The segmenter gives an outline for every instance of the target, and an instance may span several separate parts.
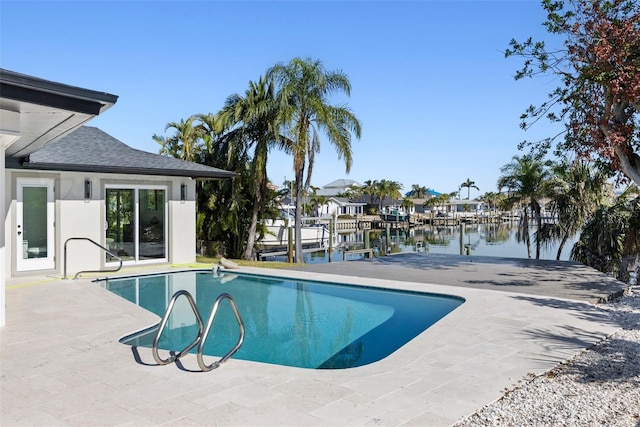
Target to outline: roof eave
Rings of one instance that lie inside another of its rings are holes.
[[[118,96],[103,92],[86,89],[47,80],[3,69],[0,69],[0,81],[2,97],[56,108],[88,114],[98,115],[112,106],[117,102]]]
[[[77,172],[85,172],[139,175],[186,177],[196,179],[206,179],[213,180],[232,179],[239,175],[233,172],[225,171],[213,172],[191,171],[164,169],[131,167],[111,166],[81,165],[76,165],[49,163],[14,162],[10,163],[5,164],[7,168],[18,169]]]

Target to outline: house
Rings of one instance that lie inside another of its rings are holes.
[[[316,189],[315,195],[327,198],[335,196],[342,195],[351,189],[356,188],[361,188],[362,184],[350,179],[339,179],[332,182],[317,190]]]
[[[319,216],[330,216],[337,215],[335,216],[346,215],[355,216],[364,214],[364,208],[367,203],[354,202],[342,197],[330,197],[326,202],[326,203],[318,208],[319,212],[318,213]]]
[[[485,207],[484,202],[478,200],[470,199],[455,199],[449,201],[450,210],[455,212],[464,213],[462,212],[475,213],[473,214],[482,212]]]
[[[117,102],[117,96],[49,81],[5,70],[0,70],[0,140],[4,155],[2,159],[0,197],[4,226],[0,230],[0,293],[2,310],[0,324],[4,326],[4,284],[7,277],[34,274],[61,274],[65,271],[98,270],[119,264],[118,257],[126,264],[179,263],[195,261],[195,181],[199,179],[226,179],[234,177],[234,173],[134,149],[96,128],[83,125],[112,106]]]

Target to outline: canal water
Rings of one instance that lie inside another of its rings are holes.
[[[406,229],[393,229],[389,231],[388,240],[386,230],[370,230],[369,235],[370,246],[378,256],[384,253],[423,252],[456,255],[469,253],[473,255],[518,258],[527,258],[527,248],[518,231],[517,225],[506,223],[504,224],[478,224],[466,225],[461,240],[461,230],[460,226],[437,227],[425,226]],[[338,235],[338,248],[333,251],[330,262],[343,262],[343,248],[355,249],[364,247],[365,231],[351,232]],[[305,263],[322,263],[329,262],[329,255],[327,251],[305,253]],[[559,244],[555,243],[542,248],[540,259],[555,260]],[[577,239],[571,239],[566,244],[559,260],[568,260],[573,245]],[[533,234],[535,227],[530,226],[532,257],[535,257],[535,240]],[[287,256],[267,257],[266,261],[287,261]],[[362,258],[362,254],[348,255],[347,260]]]

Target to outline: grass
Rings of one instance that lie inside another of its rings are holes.
[[[299,264],[283,262],[265,261],[256,261],[248,260],[230,259],[234,262],[240,266],[257,267],[261,268],[284,269],[291,268]],[[196,260],[198,263],[213,264],[218,264],[221,258],[217,257],[210,257],[196,256]]]

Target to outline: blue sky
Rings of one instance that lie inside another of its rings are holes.
[[[471,190],[471,197],[496,189],[500,168],[518,154],[517,144],[524,139],[533,140],[556,134],[550,124],[542,122],[526,132],[519,129],[519,116],[529,104],[542,102],[557,83],[551,76],[515,82],[513,76],[523,61],[503,58],[510,39],[548,38],[542,26],[545,16],[539,1],[327,1],[262,1],[258,2],[180,1],[50,1],[44,2],[0,0],[0,67],[10,70],[120,96],[116,105],[90,123],[135,148],[158,153],[159,146],[150,138],[154,133],[164,135],[165,124],[195,114],[219,111],[228,95],[245,92],[250,80],[257,80],[270,66],[297,56],[320,59],[328,70],[343,70],[352,82],[351,98],[337,97],[331,101],[348,105],[362,122],[362,138],[353,142],[353,166],[348,175],[330,143],[323,137],[311,184],[320,187],[336,179],[347,178],[360,182],[385,179],[402,182],[405,192],[415,183],[446,193],[455,191],[469,177],[481,190]],[[268,166],[269,177],[276,185],[293,178],[291,158],[272,150]]]

